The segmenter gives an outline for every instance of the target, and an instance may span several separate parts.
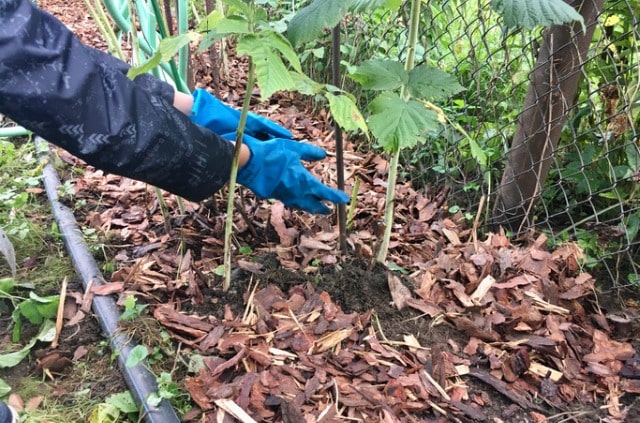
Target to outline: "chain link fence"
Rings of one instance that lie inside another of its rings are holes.
[[[430,137],[425,145],[405,154],[405,177],[425,188],[446,185],[451,186],[450,209],[482,214],[488,229],[490,221],[503,223],[517,235],[543,231],[552,243],[576,242],[585,253],[586,265],[606,290],[636,287],[640,284],[640,191],[640,151],[638,147],[638,119],[640,68],[639,29],[640,1],[583,1],[581,7],[593,9],[593,15],[584,21],[588,24],[587,37],[567,30],[565,52],[560,45],[562,36],[543,29],[508,29],[487,0],[423,1],[423,19],[416,61],[438,67],[455,75],[466,89],[443,107],[449,117],[461,125],[486,156],[488,165],[483,165],[471,152],[469,141],[461,132],[448,127]],[[386,15],[353,19],[345,24],[343,44],[343,56],[346,62],[378,57],[403,57],[406,34],[397,28],[407,28],[407,17]],[[514,226],[504,219],[505,207],[500,208],[508,175],[531,185],[532,193],[516,187],[525,217]],[[541,153],[533,154],[526,149],[537,138],[543,140]],[[546,72],[536,86],[536,73],[546,68]],[[532,128],[531,120],[541,120],[542,128]],[[379,34],[365,40],[356,34]],[[573,79],[576,87],[565,87]],[[523,150],[515,152],[517,143]],[[582,56],[574,54],[582,48]]]

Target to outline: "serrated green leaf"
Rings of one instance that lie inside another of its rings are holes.
[[[250,16],[252,12],[251,7],[246,3],[245,3],[241,0],[222,0],[223,3],[230,7],[230,12],[234,8],[246,16]]]
[[[285,58],[294,69],[299,72],[302,72],[301,65],[297,54],[286,37],[281,34],[271,30],[260,31],[259,36],[274,49],[280,52],[281,56]]]
[[[584,21],[582,16],[572,7],[562,0],[538,0],[534,1],[524,0],[492,0],[491,4],[495,10],[503,16],[506,26],[513,27],[521,26],[527,28],[533,28],[537,26],[546,26],[554,24],[558,24],[568,23],[576,21],[581,23],[584,31]]]
[[[287,31],[287,37],[294,46],[319,38],[323,33],[326,28],[332,28],[337,25],[346,13],[350,2],[349,0],[315,0],[309,5],[299,10],[289,23]]]
[[[141,65],[130,68],[127,74],[128,78],[133,79],[137,76],[148,72],[154,68],[160,65],[161,62],[168,61],[174,57],[181,48],[187,45],[191,42],[199,39],[199,34],[195,32],[186,32],[176,36],[163,39],[160,43],[155,53],[148,61]]]
[[[426,65],[421,65],[412,69],[409,73],[409,77],[408,88],[410,93],[413,97],[435,101],[445,99],[458,92],[464,89],[453,76],[442,70]]]
[[[304,74],[296,72],[290,72],[290,75],[294,82],[294,90],[302,94],[311,96],[322,93],[325,85],[317,82],[310,78]]]
[[[626,145],[625,150],[628,165],[634,169],[638,169],[640,166],[640,154],[637,149],[635,143],[630,143]]]
[[[224,16],[220,10],[214,10],[205,17],[196,27],[196,31],[201,32],[214,30],[217,24]]]
[[[237,48],[238,53],[244,55],[249,55],[252,59],[256,67],[256,73],[257,83],[260,88],[262,99],[268,98],[274,93],[278,91],[291,90],[295,88],[295,84],[289,72],[279,56],[261,39],[254,35],[250,35],[241,38],[238,43]]]
[[[233,35],[246,34],[251,33],[247,20],[241,16],[235,15],[233,16],[225,17],[220,20],[215,27],[215,31],[220,34],[235,34]]]
[[[125,364],[127,368],[135,367],[137,365],[142,362],[146,359],[148,355],[148,351],[146,347],[141,345],[138,345],[132,348],[128,356]]]
[[[363,88],[374,90],[395,90],[408,82],[408,75],[402,64],[399,61],[378,59],[365,61],[362,65],[358,66],[355,72],[351,73],[349,76],[356,81],[361,84]]]
[[[348,95],[335,95],[329,92],[324,95],[329,100],[329,104],[332,116],[340,126],[347,131],[355,131],[359,129],[368,136],[368,128],[363,117],[354,101]]]
[[[414,100],[404,101],[397,94],[385,92],[374,99],[369,106],[372,114],[369,119],[369,127],[381,146],[388,152],[393,152],[403,148],[411,147],[426,139],[427,132],[437,128],[440,124],[436,113],[425,108],[423,104]]]

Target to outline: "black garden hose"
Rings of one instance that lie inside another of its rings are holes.
[[[111,296],[94,296],[92,306],[106,338],[110,340],[111,349],[118,353],[118,363],[126,382],[136,401],[146,422],[151,423],[172,423],[180,421],[174,409],[168,401],[164,400],[157,406],[150,406],[146,400],[151,394],[157,391],[156,377],[141,364],[131,367],[125,365],[130,352],[136,346],[128,341],[124,335],[118,332],[118,323],[119,313],[116,303]],[[88,248],[72,211],[58,200],[58,189],[61,185],[59,177],[53,165],[48,162],[48,143],[40,137],[36,137],[35,141],[40,163],[44,165],[42,170],[44,186],[56,221],[63,238],[67,250],[76,271],[82,280],[85,291],[92,286],[99,286],[103,283],[104,278]]]

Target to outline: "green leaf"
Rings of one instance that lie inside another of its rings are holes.
[[[128,320],[132,320],[139,317],[142,313],[149,305],[145,305],[137,304],[137,298],[133,295],[128,295],[124,301],[124,305],[125,309],[119,317],[119,320],[127,321]]]
[[[421,65],[412,69],[409,73],[409,80],[408,87],[410,94],[414,97],[435,101],[445,99],[463,90],[464,89],[453,76],[442,70],[426,65]]]
[[[393,271],[397,271],[403,274],[409,274],[410,272],[406,269],[405,268],[394,263],[390,261],[387,265],[388,269]]]
[[[222,264],[218,266],[214,269],[214,274],[218,276],[224,276],[225,272],[224,267],[224,265]]]
[[[35,302],[39,312],[41,313],[44,318],[51,318],[56,316],[60,298],[59,295],[50,296],[44,297],[40,297],[32,291],[29,294],[31,300]]]
[[[138,410],[136,403],[130,391],[127,391],[111,395],[105,399],[105,402],[114,406],[119,410],[125,414],[136,413]]]
[[[252,12],[252,10],[250,6],[246,3],[245,3],[241,0],[222,0],[223,3],[230,7],[230,11],[234,8],[246,16],[250,16]]]
[[[436,128],[440,125],[436,113],[425,108],[420,102],[413,100],[406,102],[395,93],[383,93],[372,101],[369,107],[372,114],[369,119],[369,128],[385,150],[389,152],[394,152],[400,149],[413,146],[426,139],[427,132]]]
[[[264,41],[270,45],[274,49],[280,52],[280,53],[297,72],[302,72],[301,65],[297,54],[286,37],[281,34],[271,30],[260,31],[259,36],[265,39]]]
[[[352,0],[349,10],[356,13],[363,12],[367,12],[375,10],[375,9],[384,7],[385,9],[393,11],[398,10],[402,3],[402,0]]]
[[[0,278],[0,298],[1,298],[6,294],[10,294],[13,290],[15,287],[15,280],[12,278]]]
[[[204,19],[196,26],[196,31],[201,32],[214,30],[217,24],[225,16],[218,10],[214,10]]]
[[[148,355],[148,351],[146,347],[142,345],[137,345],[131,350],[128,356],[125,364],[127,368],[134,367],[146,359]]]
[[[572,7],[562,0],[538,0],[534,1],[526,0],[492,0],[491,2],[494,9],[503,16],[506,26],[513,27],[521,26],[527,28],[533,28],[537,26],[546,26],[554,24],[558,24],[568,23],[576,21],[581,23],[584,31],[584,21],[582,16]]]
[[[42,315],[36,306],[36,303],[30,300],[26,300],[19,303],[17,307],[21,315],[25,317],[31,324],[37,325],[42,323],[44,319]]]
[[[1,378],[0,379],[0,398],[2,398],[8,395],[12,388]]]
[[[368,136],[368,129],[366,123],[355,102],[348,95],[335,95],[329,92],[324,95],[329,101],[330,110],[333,117],[340,126],[347,131],[355,131],[359,129]]]
[[[35,345],[37,341],[46,342],[51,342],[55,336],[55,324],[49,320],[45,320],[40,329],[39,333],[26,344],[21,350],[10,353],[0,355],[0,368],[6,368],[13,367],[20,363],[30,352],[31,348]]]
[[[163,398],[156,392],[153,392],[149,394],[150,395],[146,398],[146,402],[149,406],[153,407],[156,407],[161,403]]]
[[[230,34],[238,35],[251,33],[247,20],[244,17],[238,16],[221,17],[216,20],[216,16],[211,17],[201,23],[197,29],[200,33],[206,31],[206,33],[198,45],[198,51],[203,51],[209,48],[213,43],[213,42]]]
[[[194,353],[189,354],[188,359],[187,371],[191,374],[199,374],[201,369],[205,368],[205,357],[199,354],[194,352]]]
[[[294,82],[294,90],[302,94],[311,96],[322,93],[324,90],[325,85],[317,82],[302,73],[294,72],[290,72],[290,75]]]
[[[235,15],[223,18],[219,21],[215,27],[215,32],[219,34],[235,34],[233,35],[246,34],[251,33],[247,20],[243,17]]]
[[[12,321],[14,322],[14,326],[12,332],[12,342],[17,343],[21,340],[21,333],[23,322],[21,317],[20,309],[16,307],[12,313]]]
[[[366,61],[353,72],[349,76],[357,82],[361,84],[363,88],[373,90],[395,90],[408,82],[408,76],[404,67],[400,62],[392,60],[385,60],[379,59]]]
[[[637,169],[640,167],[640,154],[637,149],[635,143],[628,143],[625,147],[625,151],[627,159],[627,162],[630,168]],[[0,282],[1,284],[1,279]]]
[[[254,35],[250,35],[241,38],[238,43],[237,48],[237,53],[249,55],[255,63],[257,83],[261,90],[261,97],[264,99],[269,97],[277,91],[290,90],[295,89],[295,83],[281,59],[265,41]]]
[[[338,24],[347,11],[350,1],[346,0],[315,0],[309,5],[299,10],[289,23],[287,31],[287,36],[293,46],[308,42],[318,38],[322,35],[325,28],[333,28]]]
[[[88,423],[115,423],[119,421],[120,411],[114,405],[106,403],[101,403],[92,409],[92,410],[88,418]]]
[[[127,76],[131,79],[133,79],[137,76],[148,72],[154,68],[160,65],[163,61],[166,62],[173,58],[178,51],[183,47],[189,44],[190,42],[195,41],[199,38],[199,34],[192,32],[186,32],[176,36],[163,39],[160,43],[155,53],[148,61],[141,65],[133,67],[128,71]]]

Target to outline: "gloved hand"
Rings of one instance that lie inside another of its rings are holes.
[[[322,159],[326,157],[326,152],[321,148],[305,143],[279,138],[264,141],[245,135],[242,142],[251,150],[251,158],[238,170],[237,181],[254,192],[258,196],[264,198],[274,198],[280,200],[287,206],[305,210],[312,213],[327,214],[331,211],[322,201],[329,201],[340,204],[349,202],[349,196],[343,192],[329,187],[323,184],[302,166],[301,160],[313,161]],[[223,135],[226,139],[235,140],[235,132]]]
[[[241,112],[223,103],[204,89],[197,89],[193,92],[194,104],[190,118],[193,122],[205,127],[218,134],[226,134],[237,130]],[[292,139],[292,134],[287,129],[266,118],[249,112],[245,126],[244,133],[258,139],[285,138]]]

